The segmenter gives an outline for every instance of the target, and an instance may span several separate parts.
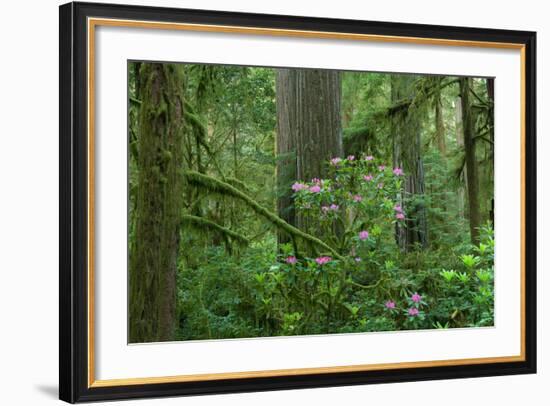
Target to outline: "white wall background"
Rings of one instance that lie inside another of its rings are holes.
[[[8,405],[37,405],[57,403],[58,348],[58,196],[58,4],[57,0],[4,1],[1,8],[0,35],[0,381],[0,403]],[[549,326],[542,322],[549,310],[550,302],[543,293],[550,290],[550,283],[543,273],[548,258],[545,254],[545,231],[550,225],[544,211],[550,188],[545,176],[550,164],[543,159],[550,153],[550,144],[545,135],[549,131],[550,120],[542,114],[549,111],[550,84],[548,80],[550,28],[544,1],[526,0],[520,2],[465,0],[445,3],[440,0],[418,0],[368,1],[340,0],[331,2],[284,0],[264,2],[249,0],[204,0],[114,1],[109,2],[266,13],[497,28],[533,30],[538,32],[538,215],[539,371],[537,375],[348,387],[155,400],[129,401],[125,405],[174,404],[200,405],[315,404],[320,405],[351,404],[390,405],[407,404],[438,405],[490,404],[509,405],[526,404],[545,405],[550,398],[550,357],[545,345],[550,336]]]

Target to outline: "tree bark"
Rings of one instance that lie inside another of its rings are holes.
[[[296,114],[296,76],[293,69],[278,69],[276,72],[276,95],[277,117],[276,155],[277,159],[276,169],[277,189],[277,211],[279,216],[289,224],[295,225],[295,211],[293,203],[291,186],[296,177],[296,127],[297,123]],[[278,244],[283,244],[290,241],[289,236],[282,232],[278,232]]]
[[[307,180],[324,177],[327,171],[327,161],[331,158],[343,155],[342,133],[340,112],[341,106],[341,80],[339,71],[315,70],[305,70],[301,69],[296,71],[297,78],[296,89],[297,104],[296,109],[296,152],[297,158],[296,163],[298,179]]]
[[[423,248],[428,247],[428,233],[427,218],[425,206],[421,200],[425,192],[424,169],[421,153],[421,126],[419,113],[413,104],[409,104],[407,109],[394,113],[392,119],[393,160],[396,167],[401,167],[405,170],[404,189],[404,196],[399,197],[405,208],[407,218],[403,226],[396,224],[396,240],[401,249],[410,251],[418,244]],[[415,75],[393,75],[391,79],[392,91],[392,102],[395,103],[414,98],[415,92],[414,84],[416,79]]]
[[[434,102],[435,106],[436,136],[437,143],[439,151],[442,157],[446,157],[446,148],[445,129],[443,115],[443,110],[441,94],[440,88],[436,93]],[[440,83],[439,81],[438,85],[439,87]]]
[[[473,117],[470,102],[470,94],[471,79],[464,77],[460,79],[460,89],[462,106],[464,139],[465,159],[467,175],[468,198],[469,204],[469,216],[471,240],[473,244],[478,244],[479,240],[479,229],[481,222],[481,217],[479,199],[479,184],[478,167],[476,155],[476,148]]]
[[[489,138],[491,142],[490,147],[490,153],[491,165],[490,172],[491,176],[494,176],[494,78],[486,78],[486,85],[487,93],[490,104],[489,114],[489,118],[488,122],[490,127],[489,132]],[[491,197],[490,202],[489,215],[489,219],[492,224],[494,224],[494,197]]]
[[[279,215],[286,221],[307,231],[308,227],[306,219],[297,217],[293,208],[291,186],[294,180],[309,181],[313,178],[321,178],[326,175],[327,162],[330,158],[343,155],[341,119],[341,82],[340,73],[335,71],[308,69],[278,69],[276,79],[277,123],[277,154],[278,158],[277,171],[277,183],[279,188],[278,209]],[[280,236],[279,241],[285,238]]]
[[[141,65],[139,74],[141,87],[140,92],[142,101],[139,113],[140,132],[138,162],[138,189],[136,203],[136,227],[134,239],[130,247],[129,342],[169,341],[174,339],[176,320],[176,278],[181,222],[181,210],[183,202],[183,95],[183,75],[180,66],[169,64],[148,64]]]
[[[462,113],[462,102],[460,96],[456,98],[455,105],[455,118],[456,140],[459,150],[463,150],[464,148],[463,116]],[[458,209],[460,217],[463,219],[465,218],[465,201],[466,189],[465,185],[467,176],[466,173],[467,171],[465,167],[460,174],[460,185],[458,188]]]

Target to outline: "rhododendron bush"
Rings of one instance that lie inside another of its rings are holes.
[[[292,185],[298,215],[304,218],[310,229],[322,236],[341,252],[360,260],[362,256],[368,256],[370,251],[377,249],[377,240],[394,238],[394,223],[405,220],[405,215],[399,199],[404,171],[398,167],[393,169],[376,160],[373,156],[356,157],[351,155],[344,159],[338,158],[331,158],[328,172],[329,176],[325,179],[312,179],[308,182],[298,181]]]
[[[238,323],[243,332],[209,329],[210,336],[243,335],[260,336],[380,331],[389,330],[442,328],[493,325],[493,268],[494,242],[490,224],[481,229],[481,242],[478,247],[467,244],[458,246],[450,258],[436,252],[424,256],[420,251],[414,253],[415,269],[398,265],[413,257],[401,251],[395,244],[395,229],[406,221],[406,197],[402,195],[403,169],[389,166],[369,155],[360,157],[334,158],[327,164],[327,178],[296,181],[291,185],[298,215],[311,233],[335,248],[335,254],[309,244],[300,248],[290,243],[280,246],[280,252],[266,261],[263,248],[247,251],[242,261],[229,264],[220,252],[207,259],[213,269],[219,269],[223,275],[208,282],[192,279],[186,282],[203,284],[200,301],[220,300],[216,288],[224,278],[237,279],[238,283],[222,292],[229,297],[224,312],[243,317]],[[186,297],[185,304],[195,307],[195,297]],[[215,325],[221,320],[229,322],[222,316]],[[247,306],[241,301],[247,299]]]

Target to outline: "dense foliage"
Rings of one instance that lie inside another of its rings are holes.
[[[344,155],[317,156],[298,146],[288,154],[277,154],[277,143],[284,141],[280,129],[282,102],[298,104],[276,86],[276,69],[198,65],[171,65],[184,79],[180,95],[183,108],[181,174],[183,178],[175,275],[175,319],[172,339],[183,340],[489,326],[493,325],[494,245],[492,219],[493,142],[491,84],[489,80],[383,74],[346,72],[341,74],[340,124],[334,136],[341,137]],[[147,170],[140,165],[140,153],[157,154],[143,148],[143,93],[148,89],[142,62],[130,64],[130,155],[129,172],[130,206],[129,227],[130,257],[137,256],[136,224],[140,224],[140,186],[156,180],[143,177]],[[282,173],[280,163],[314,159],[319,174],[310,179],[299,179],[300,170]],[[138,306],[161,291],[130,299],[131,314],[145,324],[149,316]],[[463,117],[471,118],[474,160],[467,159],[472,150],[465,147]],[[462,111],[460,84],[468,86],[471,98],[467,116]],[[467,170],[474,171],[480,189],[473,203]],[[164,337],[131,335],[131,341],[159,341]],[[473,225],[470,210],[479,208],[480,218]],[[172,158],[161,151],[156,165]],[[161,207],[157,224],[166,224]],[[292,202],[281,210],[281,199]],[[302,112],[315,107],[299,106]],[[167,190],[179,190],[168,183]],[[470,234],[473,227],[480,236]]]

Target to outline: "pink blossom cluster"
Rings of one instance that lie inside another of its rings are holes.
[[[333,259],[329,256],[323,256],[316,258],[315,261],[318,265],[323,265],[331,261]]]
[[[394,206],[395,216],[398,220],[403,220],[405,217],[404,212],[403,214],[402,206],[399,204],[397,204]]]
[[[285,261],[286,261],[287,264],[296,264],[297,262],[297,258],[294,256],[288,256]]]
[[[301,190],[307,189],[308,187],[308,186],[304,184],[299,182],[295,182],[292,186],[292,190],[295,192],[297,192]]]
[[[409,316],[410,316],[414,317],[419,315],[419,310],[417,308],[413,307],[409,308],[408,312]]]
[[[322,212],[326,214],[327,213],[330,211],[338,211],[339,207],[340,206],[336,204],[332,204],[329,206],[322,206],[321,208]]]
[[[310,187],[309,186],[309,191],[313,193],[319,193],[321,191],[321,187],[318,185],[314,185]]]
[[[397,167],[393,169],[393,174],[397,176],[401,176],[405,174],[404,173],[402,169],[403,168]]]
[[[363,241],[369,238],[369,234],[368,231],[364,230],[359,232],[359,239]]]
[[[322,180],[318,178],[313,178],[312,180],[311,178],[311,183],[315,184],[316,185],[322,186],[323,184],[323,180]]]

